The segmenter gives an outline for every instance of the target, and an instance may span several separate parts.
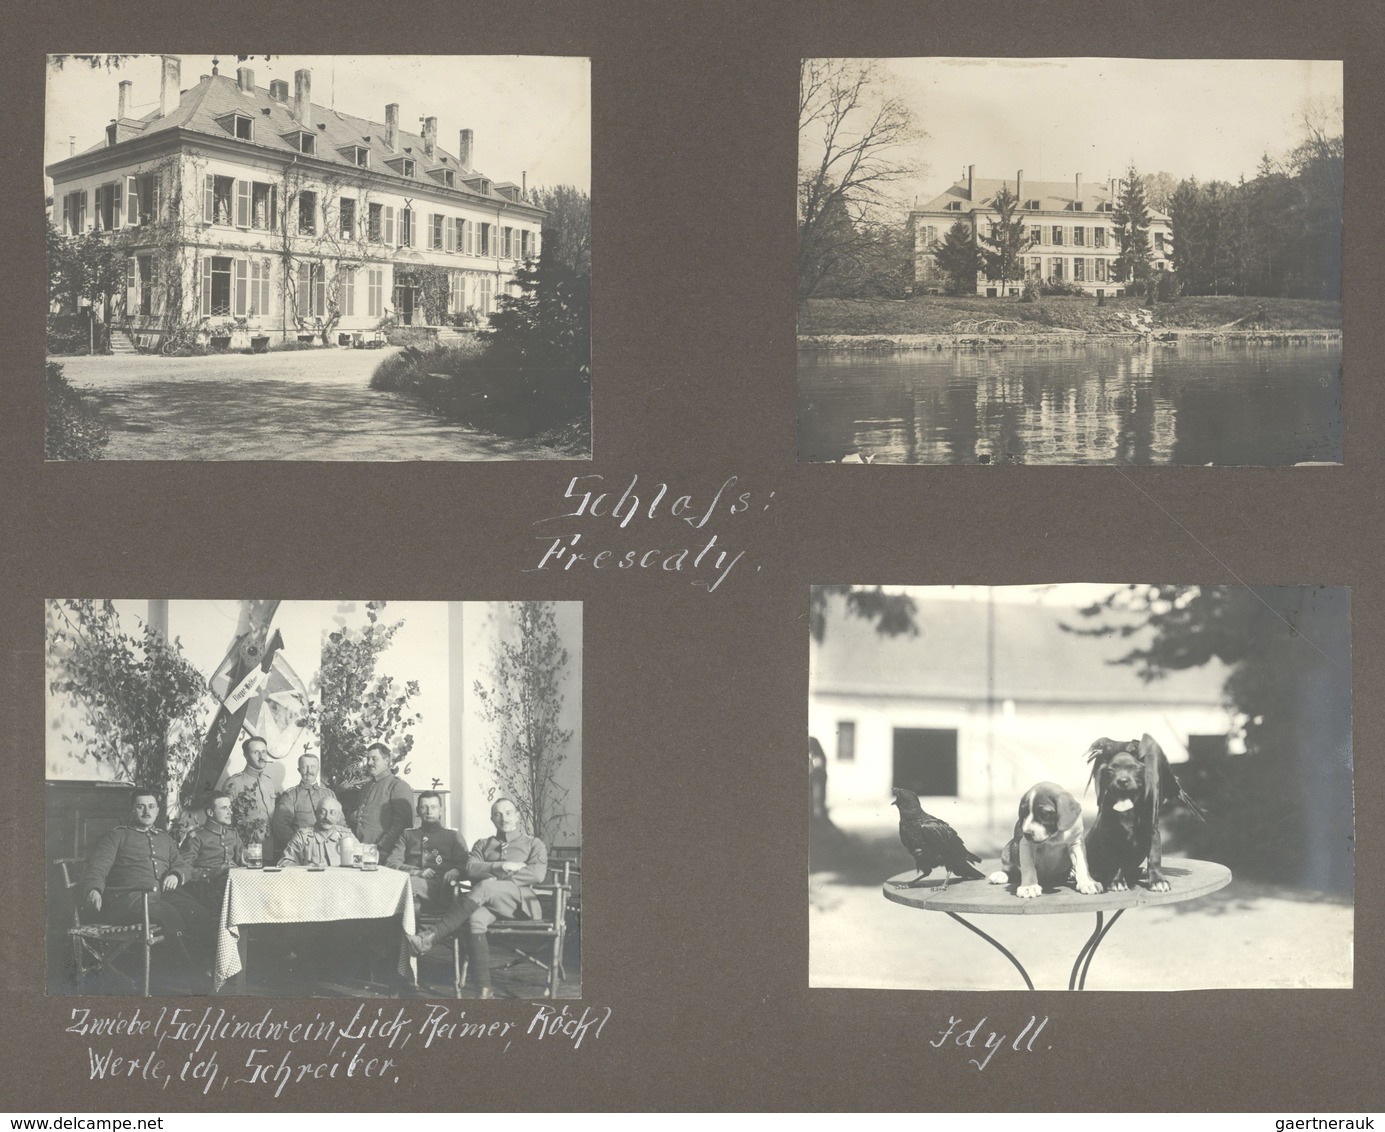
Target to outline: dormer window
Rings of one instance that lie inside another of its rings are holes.
[[[316,155],[316,137],[313,133],[306,131],[295,131],[284,136],[285,140],[294,148],[305,155]]]
[[[415,174],[415,162],[411,159],[405,158],[400,161],[399,166],[401,174],[406,177],[412,178]]]
[[[357,146],[352,148],[351,155],[354,164],[364,168],[369,167],[369,163],[370,153],[369,149],[363,146]]]
[[[241,140],[254,141],[254,119],[245,113],[233,112],[217,119],[218,123],[233,136]]]
[[[1028,210],[1039,210],[1042,204],[1038,198],[1026,200],[1024,207]]]
[[[451,169],[439,169],[430,170],[431,175],[447,188],[455,188],[455,174]]]
[[[1084,202],[1080,200],[1074,200],[1072,206],[1072,211],[1084,211]]]
[[[962,207],[962,202],[957,200],[947,202],[946,210],[951,211],[961,211]]]

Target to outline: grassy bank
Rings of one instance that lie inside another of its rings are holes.
[[[1147,307],[1135,298],[1108,299],[1102,307],[1093,298],[1061,296],[1042,298],[1033,302],[979,297],[924,296],[902,301],[882,299],[809,299],[798,306],[799,335],[873,335],[987,333],[1027,334],[1073,331],[1098,334],[1130,332],[1130,315]],[[1155,329],[1246,330],[1337,329],[1341,328],[1341,303],[1312,300],[1222,296],[1181,297],[1153,308]]]

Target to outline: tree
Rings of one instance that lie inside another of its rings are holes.
[[[1112,265],[1118,281],[1127,281],[1138,285],[1143,284],[1151,272],[1152,257],[1149,234],[1150,216],[1144,193],[1144,183],[1133,164],[1127,170],[1112,218],[1114,236],[1119,252]]]
[[[889,594],[880,586],[825,585],[811,587],[809,629],[813,640],[820,644],[825,637],[828,609],[832,598],[842,598],[845,615],[874,622],[879,633],[885,636],[918,635],[917,606],[912,597],[905,594]]]
[[[898,155],[922,136],[905,101],[889,92],[882,66],[875,60],[805,59],[800,69],[798,227],[798,289],[800,298],[810,297],[833,270],[840,270],[841,260],[858,255],[857,228],[890,206],[888,187],[914,171],[914,164]]]
[[[1032,245],[1023,214],[1018,212],[1019,198],[1004,185],[991,202],[997,218],[989,223],[988,234],[979,238],[987,278],[1000,280],[1002,296],[1006,294],[1009,281],[1023,279],[1023,253]]]
[[[480,761],[494,779],[486,794],[491,801],[503,795],[511,799],[535,836],[551,845],[566,813],[564,803],[569,791],[558,781],[574,732],[559,725],[565,698],[562,687],[570,657],[557,631],[554,607],[550,602],[516,602],[512,632],[497,633],[486,678],[473,683],[482,719],[491,729]]]
[[[591,276],[591,232],[590,199],[588,194],[570,185],[561,184],[549,187],[535,187],[530,190],[530,198],[533,203],[547,210],[550,215],[544,224],[545,242],[557,236],[556,261],[577,275]]]
[[[946,278],[945,290],[952,295],[975,295],[977,276],[981,266],[981,257],[969,225],[965,221],[957,220],[941,240],[933,245],[934,263]]]
[[[1124,587],[1080,612],[1095,626],[1066,630],[1099,637],[1140,635],[1149,642],[1132,649],[1113,663],[1132,665],[1147,683],[1172,671],[1200,667],[1215,658],[1230,668],[1224,691],[1241,718],[1245,755],[1195,758],[1178,771],[1190,793],[1208,813],[1206,826],[1186,822],[1176,830],[1190,854],[1222,861],[1240,873],[1326,889],[1351,889],[1352,787],[1351,765],[1350,614],[1348,591],[1342,588],[1142,585]]]
[[[1162,212],[1168,211],[1173,195],[1179,183],[1171,173],[1161,172],[1145,174],[1142,178],[1147,206]]]
[[[416,680],[408,680],[401,687],[389,675],[377,675],[378,661],[405,622],[383,623],[380,618],[385,602],[366,602],[366,626],[358,631],[345,626],[329,634],[323,647],[320,676],[320,703],[311,722],[316,725],[319,737],[322,781],[334,789],[360,787],[369,779],[364,760],[366,745],[377,740],[390,745],[392,769],[405,762],[415,739],[409,732],[422,718],[410,709],[421,688]]]
[[[89,333],[89,349],[95,353],[94,327],[96,307],[123,291],[126,283],[126,254],[104,235],[94,230],[70,237],[58,233],[50,220],[48,224],[48,240],[50,298],[80,308],[82,302],[88,303],[91,322]]]
[[[1196,179],[1184,179],[1177,187],[1170,198],[1168,206],[1172,245],[1172,263],[1186,293],[1199,293],[1206,282],[1205,249],[1200,228],[1202,199],[1201,190]]]
[[[66,697],[84,716],[79,728],[64,735],[79,762],[92,761],[110,766],[117,780],[150,789],[165,804],[174,797],[195,760],[210,699],[205,676],[187,660],[177,639],[170,642],[152,625],[145,624],[137,635],[125,632],[113,602],[85,600],[47,601],[50,692]]]

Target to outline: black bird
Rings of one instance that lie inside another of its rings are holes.
[[[922,809],[917,794],[902,788],[893,788],[894,804],[899,810],[899,833],[902,844],[914,858],[920,876],[896,887],[916,887],[939,865],[944,866],[945,876],[940,891],[945,891],[952,873],[965,880],[984,879],[984,874],[972,867],[971,862],[979,863],[981,859],[966,848],[956,831],[946,822],[927,813]]]

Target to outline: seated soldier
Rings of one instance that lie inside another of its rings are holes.
[[[405,831],[385,862],[388,867],[408,872],[416,903],[432,909],[451,904],[451,883],[463,877],[467,859],[464,845],[456,831],[441,826],[443,803],[441,795],[434,791],[425,791],[418,795],[417,812],[422,825]]]
[[[243,843],[232,823],[232,804],[229,794],[219,790],[210,796],[205,807],[206,817],[203,823],[192,828],[185,837],[180,848],[183,859],[190,872],[190,878],[184,889],[188,896],[214,911],[220,908],[229,867],[243,863]]]
[[[476,842],[467,861],[466,874],[473,883],[471,891],[443,913],[435,927],[406,937],[413,952],[419,956],[464,928],[468,934],[468,953],[481,998],[494,997],[490,978],[487,928],[498,918],[540,918],[542,914],[532,885],[543,881],[547,870],[547,849],[541,840],[521,832],[519,812],[513,801],[502,797],[493,804],[490,816],[496,828],[496,835]]]
[[[210,950],[212,922],[206,908],[176,890],[191,874],[170,835],[155,826],[160,807],[155,792],[136,787],[131,793],[131,824],[118,826],[98,840],[91,849],[78,885],[85,902],[103,923],[134,924],[143,922],[143,892],[149,892],[149,920],[172,942],[190,977],[201,969],[187,952],[186,937],[190,935],[200,954]]]
[[[352,832],[344,825],[341,806],[334,795],[320,801],[316,811],[316,823],[312,828],[298,830],[289,841],[279,862],[283,866],[335,866],[340,864],[340,841]]]
[[[302,829],[310,828],[315,824],[317,806],[328,797],[336,798],[334,792],[319,781],[320,759],[314,754],[303,754],[298,760],[300,783],[278,795],[270,825],[276,847],[281,854],[295,833]]]

